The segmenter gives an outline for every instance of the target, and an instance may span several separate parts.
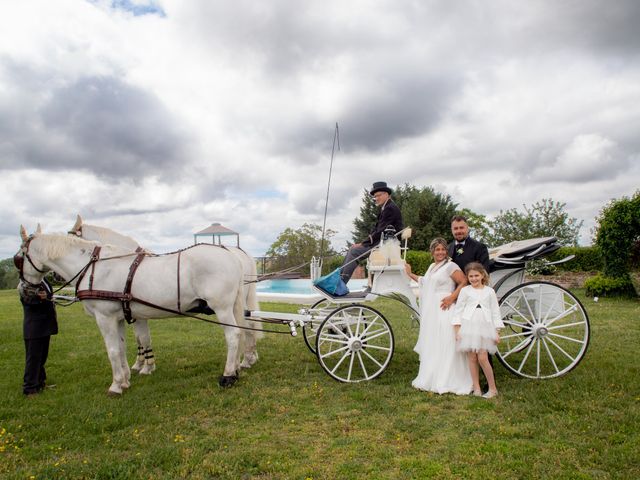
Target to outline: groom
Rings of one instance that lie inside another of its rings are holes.
[[[466,265],[472,262],[478,262],[482,264],[487,272],[490,273],[490,264],[488,250],[485,244],[475,240],[469,236],[469,229],[467,221],[465,217],[461,215],[455,215],[451,220],[451,229],[454,239],[448,246],[448,254],[457,265],[461,268],[463,272]]]

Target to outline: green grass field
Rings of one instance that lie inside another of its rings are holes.
[[[365,384],[341,384],[329,378],[306,347],[301,336],[268,335],[259,343],[260,361],[232,388],[222,389],[216,385],[226,356],[221,328],[191,319],[152,320],[151,327],[158,369],[149,377],[133,376],[131,389],[118,399],[105,396],[112,377],[103,342],[93,319],[85,315],[80,305],[58,309],[60,334],[52,338],[47,381],[57,385],[38,396],[24,399],[21,390],[23,368],[22,311],[15,291],[0,291],[0,477],[4,479],[107,479],[150,478],[290,479],[545,478],[587,479],[640,478],[640,301],[603,299],[597,304],[577,292],[591,317],[592,339],[586,357],[576,369],[560,379],[537,381],[515,378],[499,365],[495,367],[501,396],[494,400],[431,394],[414,390],[409,384],[417,372],[417,356],[411,351],[418,332],[404,311],[385,301],[376,304],[393,324],[397,345],[391,365],[381,377]],[[263,303],[262,310],[296,311],[296,306]],[[132,329],[128,327],[129,360],[133,363],[135,352]]]

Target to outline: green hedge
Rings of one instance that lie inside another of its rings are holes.
[[[586,280],[584,285],[588,296],[609,297],[613,296],[632,297],[636,297],[636,292],[629,276],[619,277],[607,277],[602,274],[599,274]]]
[[[563,247],[545,258],[551,262],[556,261],[571,255],[575,255],[575,258],[565,263],[557,265],[557,269],[575,272],[584,271],[588,272],[595,271],[602,271],[604,267],[604,260],[600,250],[596,245],[589,247]]]
[[[430,252],[407,250],[406,260],[411,266],[413,273],[421,276],[425,274],[429,266],[433,261]]]

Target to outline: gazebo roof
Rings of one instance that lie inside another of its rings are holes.
[[[233,235],[238,235],[238,233],[224,226],[219,223],[212,223],[210,226],[200,231],[195,233],[195,235],[214,235],[218,236]]]

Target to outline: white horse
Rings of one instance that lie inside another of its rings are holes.
[[[218,319],[223,325],[227,348],[226,364],[220,382],[220,386],[228,386],[236,381],[239,363],[240,327],[245,327],[242,270],[236,257],[227,250],[216,246],[201,245],[182,251],[181,256],[182,269],[189,274],[183,274],[179,291],[181,304],[187,309],[204,302],[216,312]],[[21,225],[21,276],[30,283],[38,284],[47,270],[52,270],[68,281],[74,279],[72,284],[78,281],[75,276],[90,265],[94,249],[99,243],[60,234],[46,234],[38,233],[28,236],[26,230]],[[92,299],[83,301],[84,310],[94,317],[103,336],[112,369],[113,378],[107,394],[117,395],[130,386],[130,370],[126,360],[124,322],[124,312],[120,301]],[[175,255],[146,257],[138,268],[131,289],[132,296],[160,308],[175,310],[178,298],[177,282],[166,279],[175,279],[177,274],[177,260]],[[122,293],[133,257],[130,250],[111,245],[102,245],[101,258],[120,257],[95,262],[77,286],[82,290],[88,289],[92,277],[92,289]],[[142,319],[176,316],[171,313],[132,300],[131,309],[133,318]]]
[[[103,244],[117,245],[133,251],[141,247],[138,242],[131,237],[112,230],[108,228],[84,223],[79,213],[75,223],[68,233],[84,239],[97,241]],[[151,344],[150,330],[146,319],[135,319],[134,328],[138,351],[136,361],[131,367],[132,370],[137,371],[141,374],[151,374],[156,368],[155,360]],[[233,253],[241,263],[244,276],[244,287],[245,305],[248,310],[255,311],[259,310],[256,290],[257,270],[255,259],[240,248],[232,247],[225,247]],[[262,335],[260,323],[247,320],[248,326],[256,330],[243,330],[243,344],[241,349],[244,353],[240,367],[249,368],[258,361],[257,341]],[[148,250],[144,249],[145,252],[152,253]]]

